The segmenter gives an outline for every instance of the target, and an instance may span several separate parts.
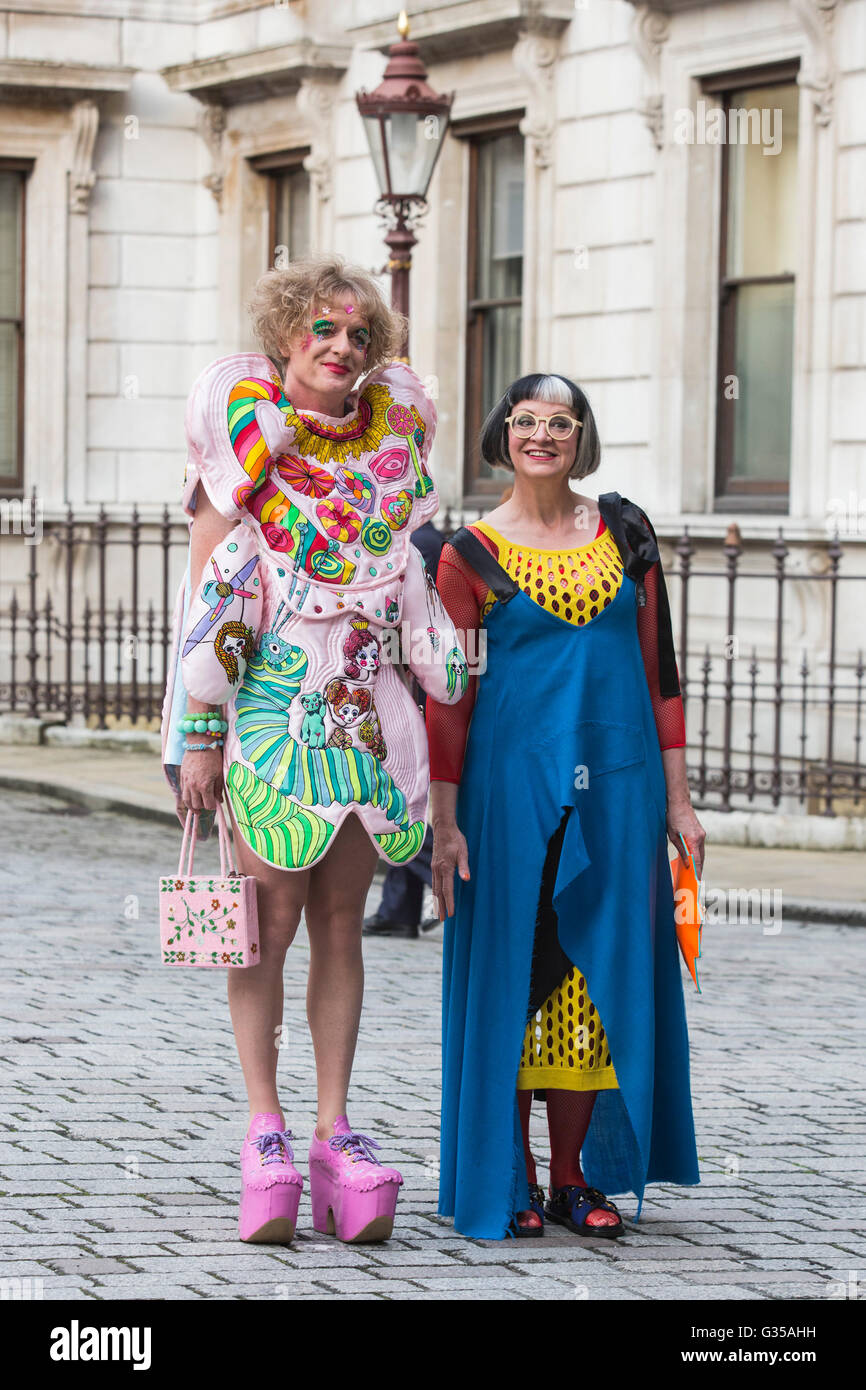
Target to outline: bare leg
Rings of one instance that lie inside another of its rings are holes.
[[[363,997],[364,975],[361,938],[365,903],[379,854],[354,812],[343,823],[321,864],[312,868],[305,912],[311,952],[307,996],[307,1015],[315,1051],[318,1088],[318,1112],[317,1137],[324,1141],[331,1136],[334,1119],[346,1113],[348,1089],[356,1043]]]
[[[287,871],[264,863],[248,847],[240,834],[235,830],[234,845],[240,871],[256,877],[261,959],[255,968],[228,970],[228,998],[236,1042],[249,1100],[250,1117],[258,1113],[282,1113],[277,1090],[278,1041],[283,1019],[283,969],[287,949],[295,937],[311,874],[310,870]]]

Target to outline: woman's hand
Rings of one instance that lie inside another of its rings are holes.
[[[680,833],[694,859],[696,876],[700,879],[703,872],[705,831],[698,819],[690,801],[686,798],[668,802],[666,819],[667,833],[684,863],[688,862],[679,839]]]
[[[453,883],[455,867],[464,881],[470,879],[467,841],[454,820],[438,822],[434,820],[433,827],[434,840],[431,865],[432,873],[432,891],[436,900],[440,921],[454,913],[454,898]]]
[[[223,789],[222,752],[218,750],[207,749],[185,753],[180,770],[181,796],[177,807],[179,819],[185,824],[186,812],[215,811],[222,797]]]

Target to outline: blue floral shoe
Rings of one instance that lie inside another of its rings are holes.
[[[605,1197],[597,1188],[569,1185],[553,1190],[544,1208],[546,1217],[553,1222],[564,1226],[579,1235],[590,1237],[615,1238],[623,1234],[624,1227],[616,1205]],[[615,1214],[618,1219],[616,1224],[586,1225],[588,1215],[595,1210],[604,1210]]]

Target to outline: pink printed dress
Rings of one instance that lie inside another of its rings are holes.
[[[201,576],[187,575],[176,604],[173,650],[163,712],[163,764],[175,792],[185,738],[176,730],[189,696],[224,707],[229,725],[224,751],[225,789],[237,829],[259,858],[287,870],[307,868],[323,856],[344,816],[355,811],[384,859],[399,865],[414,857],[424,840],[429,777],[426,727],[400,668],[405,663],[433,701],[458,702],[468,686],[465,653],[410,533],[437,513],[438,497],[426,465],[436,425],[436,409],[412,369],[396,362],[377,370],[347,400],[348,413],[339,418],[292,408],[270,359],[256,353],[220,358],[204,370],[191,390],[186,417],[188,460],[182,504],[192,517],[200,482],[217,511],[237,524],[209,559]]]

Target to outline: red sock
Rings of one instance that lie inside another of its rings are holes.
[[[580,1153],[588,1130],[597,1091],[575,1091],[547,1089],[547,1110],[551,1149],[551,1185],[553,1189],[569,1185],[587,1186],[580,1164]],[[587,1215],[586,1225],[618,1225],[618,1219],[612,1212],[594,1211]]]
[[[588,1129],[597,1092],[548,1089],[547,1094],[547,1113],[551,1147],[550,1180],[553,1189],[568,1185],[587,1186],[580,1165],[580,1154]]]
[[[535,1185],[537,1180],[535,1161],[530,1148],[529,1137],[529,1125],[532,1097],[532,1090],[518,1089],[517,1094],[518,1107],[527,1173],[527,1179],[530,1186]],[[542,1222],[535,1212],[528,1211],[516,1215],[524,1217],[518,1224],[535,1228],[541,1226]]]
[[[529,1137],[529,1126],[532,1097],[533,1093],[530,1089],[518,1089],[517,1096],[528,1182],[531,1187],[537,1183],[537,1177],[535,1161],[531,1151]]]

